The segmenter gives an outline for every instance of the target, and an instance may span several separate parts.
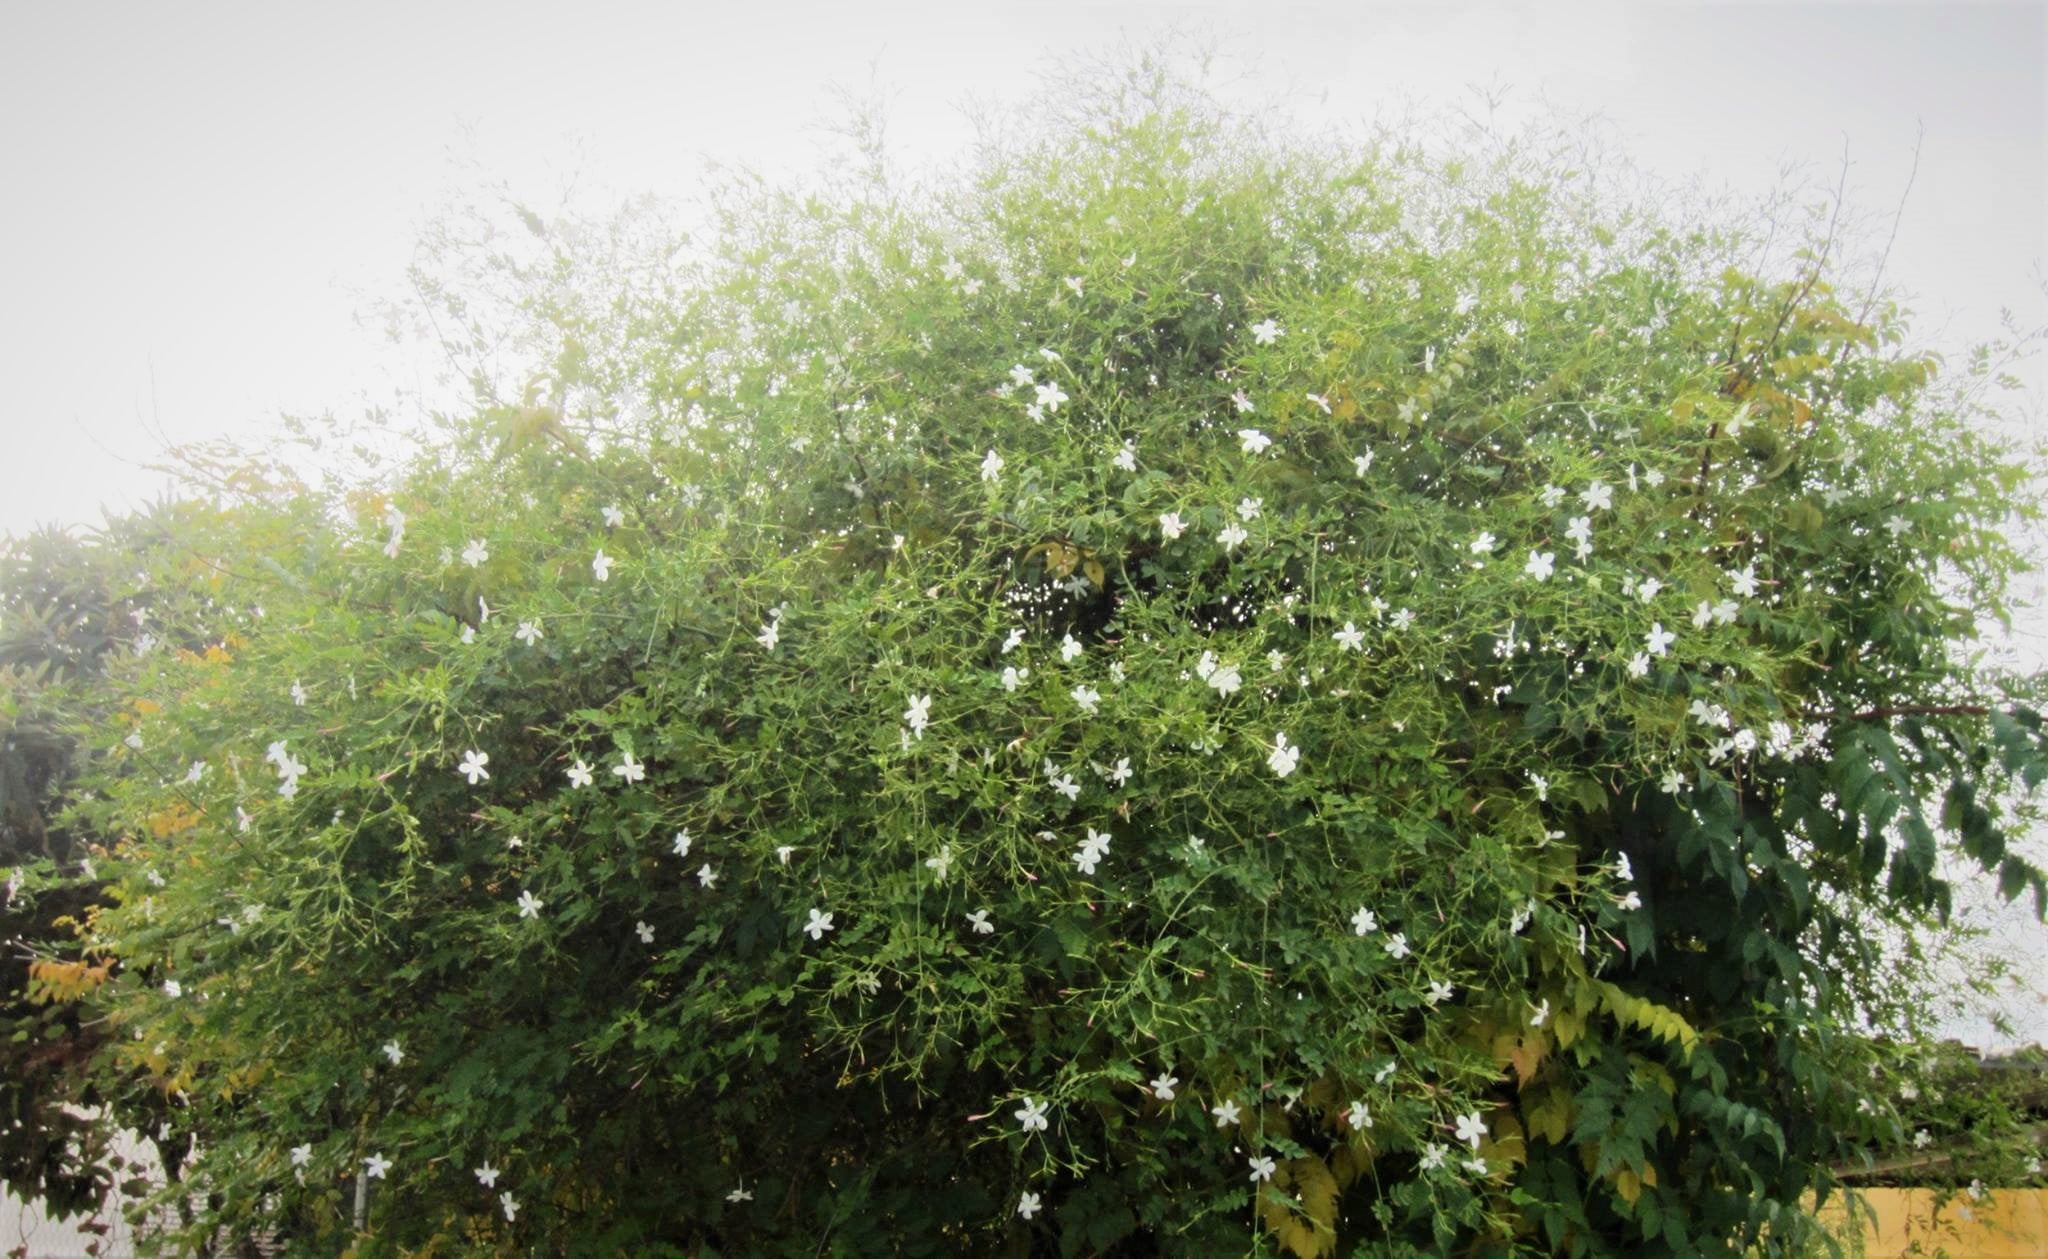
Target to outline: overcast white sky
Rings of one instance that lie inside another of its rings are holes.
[[[2030,327],[2048,324],[2048,8],[2042,3],[1655,3],[1383,5],[1353,0],[1265,3],[532,4],[352,3],[5,5],[0,14],[0,458],[0,531],[97,519],[100,504],[135,503],[158,485],[139,465],[165,441],[262,432],[282,412],[353,411],[407,383],[405,361],[354,320],[366,296],[396,292],[425,216],[464,190],[497,178],[550,203],[565,172],[582,171],[582,205],[628,193],[685,194],[707,158],[793,171],[815,163],[834,83],[866,92],[872,78],[893,102],[891,142],[909,160],[954,154],[971,133],[955,107],[967,94],[1017,97],[1057,58],[1181,29],[1211,35],[1249,85],[1283,94],[1306,123],[1364,120],[1407,98],[1428,105],[1470,100],[1475,85],[1506,89],[1510,115],[1547,101],[1604,118],[1612,136],[1650,170],[1760,194],[1792,163],[1831,181],[1847,144],[1851,202],[1887,215],[1904,189],[1921,129],[1920,170],[1900,224],[1888,274],[1913,293],[1927,340],[1950,353],[1997,331],[2001,306]],[[2015,1007],[2035,1037],[2048,1038],[2048,1007],[2035,996]],[[2038,952],[2045,937],[2008,916],[2002,928]],[[2047,373],[2028,368],[2037,419]]]

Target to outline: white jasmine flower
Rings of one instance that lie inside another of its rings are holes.
[[[1126,440],[1117,454],[1112,461],[1114,467],[1129,473],[1135,473],[1137,470],[1135,441]]]
[[[625,516],[623,512],[616,504],[606,506],[602,510],[603,523],[606,528],[617,528],[623,526],[625,522]]]
[[[1589,513],[1611,508],[1613,488],[1596,479],[1579,496],[1582,505],[1586,507]]]
[[[1066,633],[1063,638],[1058,651],[1063,662],[1070,662],[1084,653],[1084,649],[1071,633]]]
[[[1639,652],[1630,658],[1627,665],[1627,671],[1630,677],[1639,678],[1646,677],[1650,669],[1650,658],[1647,653]]]
[[[935,873],[938,880],[942,883],[949,873],[951,864],[953,859],[950,844],[943,845],[938,854],[926,860],[924,864]]]
[[[1378,925],[1376,916],[1368,907],[1361,907],[1353,916],[1351,921],[1355,934],[1361,937],[1368,935],[1377,929]]]
[[[1263,346],[1272,344],[1285,332],[1274,320],[1268,318],[1251,326],[1250,330],[1254,336],[1256,343]]]
[[[1354,475],[1362,479],[1371,467],[1373,460],[1373,452],[1369,451],[1362,455],[1354,456]]]
[[[1739,572],[1732,571],[1728,574],[1732,591],[1738,598],[1754,598],[1758,591],[1758,582],[1754,572],[1754,563]]]
[[[1227,551],[1233,551],[1239,545],[1246,541],[1249,535],[1245,529],[1240,525],[1233,523],[1225,528],[1219,533],[1218,540]]]
[[[1250,1158],[1248,1164],[1250,1171],[1249,1179],[1255,1182],[1270,1181],[1276,1170],[1276,1162],[1270,1157],[1261,1155]]]
[[[1545,507],[1553,509],[1566,497],[1566,490],[1553,484],[1546,484],[1540,494],[1541,499]]]
[[[1021,628],[1012,628],[1001,645],[1000,654],[1007,654],[1023,642],[1026,632]]]
[[[1476,1111],[1459,1116],[1456,1123],[1455,1139],[1467,1143],[1471,1149],[1477,1150],[1480,1140],[1487,1135],[1486,1127],[1480,1114]]]
[[[995,925],[989,920],[989,910],[981,909],[964,916],[968,925],[975,934],[983,935],[994,934],[996,929]]]
[[[1430,984],[1424,999],[1427,1005],[1433,1007],[1445,1000],[1449,1000],[1453,995],[1453,988],[1448,982],[1436,981]]]
[[[1362,651],[1364,635],[1352,622],[1347,620],[1342,630],[1333,633],[1332,637],[1343,650],[1358,652]]]
[[[693,838],[687,830],[681,830],[674,835],[672,843],[672,854],[681,857],[687,857],[692,849]]]
[[[1021,1193],[1016,1210],[1017,1214],[1027,1221],[1033,1218],[1041,1208],[1041,1200],[1038,1194],[1030,1192]]]
[[[714,887],[718,875],[714,868],[707,862],[702,865],[696,875],[701,887],[708,890]]]
[[[779,845],[774,850],[780,864],[785,866],[789,865],[795,849],[794,845]]]
[[[622,752],[621,762],[610,771],[628,784],[636,783],[644,780],[646,776],[646,766],[636,759],[631,751]]]
[[[646,945],[653,945],[655,937],[655,929],[643,920],[636,920],[635,931],[641,942]]]
[[[1209,1110],[1215,1118],[1216,1126],[1220,1129],[1240,1121],[1241,1114],[1240,1106],[1235,1100],[1226,1098]]]
[[[180,982],[173,979],[164,981],[161,989],[168,998],[175,999],[182,997],[183,988]]]
[[[489,756],[481,751],[472,749],[465,753],[458,767],[458,773],[466,777],[470,785],[478,785],[481,781],[489,779],[490,775],[485,767],[489,761]]]
[[[902,719],[912,735],[919,739],[928,725],[931,702],[931,697],[927,695],[912,695]]]
[[[1242,451],[1246,454],[1255,455],[1262,453],[1272,445],[1271,439],[1258,429],[1249,428],[1237,430],[1237,435],[1240,439]]]
[[[814,942],[822,939],[825,933],[835,929],[832,912],[822,912],[818,909],[813,908],[808,911],[808,918],[801,930],[809,934]]]
[[[608,581],[611,569],[616,561],[610,557],[600,548],[595,554],[592,560],[591,567],[595,580],[601,583]]]
[[[1354,1100],[1347,1109],[1345,1117],[1349,1127],[1355,1131],[1371,1128],[1373,1124],[1367,1104],[1362,1100]]]
[[[519,917],[524,918],[537,918],[540,911],[543,907],[543,902],[533,894],[532,890],[524,890],[518,898]]]
[[[1383,946],[1390,957],[1396,960],[1403,959],[1409,955],[1410,949],[1404,933],[1394,933],[1385,941]]]
[[[1482,531],[1469,545],[1469,549],[1472,554],[1484,556],[1492,553],[1496,547],[1496,540],[1493,534]]]
[[[1626,911],[1638,910],[1643,906],[1639,893],[1634,890],[1629,890],[1619,901],[1619,907]]]
[[[1275,746],[1268,759],[1269,766],[1276,777],[1285,778],[1297,769],[1300,757],[1300,748],[1289,745],[1285,733],[1277,733]]]
[[[1253,401],[1243,389],[1236,390],[1231,398],[1238,414],[1251,413],[1254,409]]]
[[[1448,1151],[1447,1147],[1440,1143],[1430,1142],[1425,1145],[1419,1165],[1420,1169],[1425,1171],[1441,1169]]]
[[[1591,522],[1588,516],[1572,517],[1566,531],[1567,538],[1575,543],[1575,556],[1583,561],[1592,554],[1591,537]]]
[[[462,553],[462,559],[466,565],[473,568],[478,567],[488,561],[489,553],[485,542],[481,539],[474,539],[469,541]]]
[[[1020,1109],[1012,1113],[1020,1125],[1022,1131],[1046,1131],[1049,1126],[1047,1115],[1047,1106],[1031,1097],[1026,1096]]]
[[[1332,414],[1332,409],[1330,403],[1324,395],[1313,393],[1307,393],[1306,398],[1317,405],[1326,416]]]
[[[997,480],[1005,465],[1005,461],[994,449],[990,448],[980,466],[980,477],[985,482],[993,482]]]
[[[368,1178],[375,1179],[385,1179],[392,1165],[392,1161],[384,1157],[381,1153],[376,1153],[364,1160],[365,1173]]]
[[[1157,1100],[1168,1103],[1176,1097],[1175,1089],[1180,1080],[1170,1074],[1163,1072],[1149,1082]]]
[[[1530,1026],[1543,1026],[1550,1014],[1550,1004],[1547,997],[1534,1007],[1529,1020]]]
[[[1078,685],[1071,689],[1070,694],[1075,703],[1091,716],[1097,714],[1101,697],[1095,689],[1082,685]]]
[[[1530,776],[1531,787],[1536,791],[1539,801],[1547,801],[1549,786],[1549,782],[1546,776],[1533,773]]]
[[[1068,401],[1069,397],[1056,381],[1035,386],[1036,405],[1040,406],[1049,414],[1056,413],[1061,403]]]
[[[1676,794],[1686,786],[1686,779],[1674,768],[1668,768],[1664,773],[1660,781],[1660,790],[1666,794]]]
[[[308,694],[300,681],[296,679],[290,689],[290,696],[295,706],[302,707],[307,703]]]
[[[1237,507],[1237,512],[1241,519],[1248,522],[1259,518],[1262,510],[1262,499],[1246,497],[1241,499]]]
[[[1676,634],[1665,630],[1659,622],[1653,622],[1652,630],[1646,635],[1646,644],[1648,652],[1653,656],[1662,657],[1667,654],[1669,648],[1676,638]]]
[[[763,624],[762,630],[755,636],[755,641],[761,645],[766,651],[773,653],[779,642],[779,619],[772,619]]]
[[[1032,386],[1035,382],[1033,370],[1024,365],[1017,364],[1010,369],[1010,378],[1014,386],[1021,387]]]
[[[508,1190],[499,1193],[499,1201],[501,1209],[507,1222],[513,1222],[520,1208],[515,1196]]]
[[[1185,529],[1185,523],[1179,512],[1169,512],[1159,516],[1159,522],[1162,535],[1167,540],[1179,539]]]
[[[1885,527],[1892,535],[1896,539],[1911,531],[1912,527],[1911,523],[1902,516],[1894,514],[1885,520]]]
[[[309,1164],[312,1153],[312,1147],[310,1143],[293,1147],[290,1151],[290,1162],[296,1168],[303,1168]]]
[[[544,633],[536,622],[528,620],[522,620],[514,636],[530,648],[544,637]]]
[[[1002,684],[1007,692],[1014,693],[1029,674],[1028,668],[1022,669],[1013,666],[1004,668],[1002,675]]]
[[[1651,602],[1663,587],[1663,583],[1659,579],[1651,578],[1643,581],[1637,588],[1637,594],[1641,601],[1645,603]]]
[[[185,785],[196,785],[201,781],[208,767],[204,760],[194,760],[183,779]]]
[[[1531,550],[1524,571],[1538,582],[1546,581],[1553,575],[1555,555],[1550,552],[1539,552]]]

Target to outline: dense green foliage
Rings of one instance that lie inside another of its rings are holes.
[[[472,293],[422,282],[453,353],[476,366],[477,405],[374,488],[219,494],[151,580],[211,601],[212,638],[124,656],[75,822],[120,839],[109,902],[84,937],[115,978],[78,996],[111,1022],[110,1076],[139,1072],[199,1146],[175,1195],[205,1206],[174,1244],[272,1227],[304,1252],[779,1253],[1687,1253],[1808,1241],[1798,1203],[1841,1161],[1903,1132],[1862,1029],[1905,1021],[1913,993],[1882,960],[1945,907],[1944,846],[2038,898],[2041,874],[2005,849],[2048,762],[2033,680],[2002,677],[1969,652],[2019,562],[2004,536],[2029,503],[2027,469],[1977,430],[1974,396],[1906,353],[1898,310],[1837,297],[1822,241],[1784,275],[1750,274],[1741,226],[1679,225],[1604,204],[1515,148],[1460,161],[1392,146],[1288,146],[1145,73],[1052,109],[942,188],[725,189],[709,233],[659,247],[528,214],[524,243],[488,246],[532,322],[493,336]]]

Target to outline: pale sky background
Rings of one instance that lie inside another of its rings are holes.
[[[816,166],[835,83],[891,101],[891,145],[908,161],[957,155],[972,133],[956,106],[968,95],[1019,98],[1060,57],[1181,30],[1211,37],[1243,87],[1271,90],[1306,124],[1361,122],[1409,100],[1425,106],[1471,103],[1475,86],[1504,91],[1508,118],[1533,114],[1540,100],[1603,119],[1607,136],[1653,172],[1761,196],[1790,165],[1831,186],[1846,144],[1852,205],[1888,217],[1904,191],[1923,127],[1918,176],[1901,218],[1887,276],[1915,295],[1920,335],[1950,355],[1998,331],[2001,306],[2030,328],[2048,325],[2048,7],[2041,3],[1616,3],[1594,4],[1151,3],[477,4],[32,4],[0,3],[0,511],[0,532],[97,519],[100,506],[145,500],[159,483],[138,464],[168,441],[264,433],[282,413],[356,412],[414,383],[409,358],[380,341],[366,298],[398,293],[420,229],[433,210],[492,180],[554,205],[568,172],[580,172],[577,204],[600,211],[627,193],[687,195],[709,159],[795,172]],[[2048,936],[2022,911],[1981,914],[2032,973],[2006,1005],[2026,1040],[2048,1038]],[[2022,410],[2039,424],[2048,372],[2035,360]],[[1957,1029],[1988,1042],[1988,1029],[1968,1018]],[[2038,608],[2022,642],[2043,643]]]

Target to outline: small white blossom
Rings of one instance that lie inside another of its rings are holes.
[[[1041,1208],[1041,1200],[1038,1194],[1030,1192],[1021,1193],[1016,1210],[1017,1214],[1027,1221],[1033,1218]]]
[[[980,477],[985,482],[994,482],[998,479],[1005,465],[1005,461],[994,449],[990,448],[980,466]]]
[[[1455,1136],[1457,1140],[1467,1143],[1470,1148],[1476,1150],[1481,1140],[1488,1134],[1482,1117],[1477,1111],[1458,1116]]]
[[[996,926],[989,920],[989,910],[981,909],[964,916],[969,927],[975,934],[984,935],[995,934]]]
[[[1424,998],[1426,1004],[1433,1007],[1445,1000],[1449,1000],[1453,995],[1453,988],[1449,983],[1441,981],[1435,981],[1430,984]]]
[[[1233,551],[1239,545],[1246,541],[1249,535],[1241,525],[1233,523],[1224,528],[1218,535],[1218,540],[1227,551]]]
[[[1164,1102],[1173,1100],[1176,1095],[1175,1091],[1179,1082],[1178,1078],[1163,1071],[1161,1074],[1149,1082],[1157,1100]]]
[[[1246,497],[1241,499],[1236,510],[1241,519],[1248,522],[1260,518],[1262,507],[1262,499]]]
[[[392,1165],[391,1161],[379,1153],[371,1156],[364,1160],[365,1174],[372,1179],[385,1179]]]
[[[1210,1113],[1215,1117],[1217,1128],[1223,1128],[1238,1122],[1241,1117],[1241,1108],[1234,1099],[1225,1099],[1210,1109]]]
[[[489,761],[489,755],[473,748],[465,753],[458,767],[458,773],[466,777],[470,785],[477,785],[482,781],[489,779],[490,775],[485,767]]]
[[[707,862],[700,866],[697,877],[701,887],[708,890],[714,887],[718,875],[715,869]]]
[[[537,622],[527,620],[522,620],[514,636],[528,647],[532,647],[545,636]]]
[[[1023,1131],[1046,1131],[1049,1126],[1047,1115],[1047,1105],[1027,1095],[1023,1100],[1023,1106],[1013,1113]]]
[[[1373,1124],[1367,1104],[1362,1100],[1354,1100],[1347,1109],[1345,1118],[1349,1127],[1355,1131],[1373,1127]]]
[[[1246,454],[1255,455],[1262,453],[1272,445],[1272,440],[1260,430],[1251,428],[1237,430],[1237,435],[1240,439],[1242,451]]]
[[[641,942],[646,945],[653,945],[655,937],[655,929],[643,920],[636,920],[635,931]]]
[[[1002,684],[1006,692],[1014,693],[1029,675],[1028,668],[1021,669],[1010,665],[1004,669],[1002,675]]]
[[[1542,1026],[1551,1014],[1550,1004],[1547,997],[1535,1006],[1529,1020],[1530,1026]]]
[[[1268,318],[1256,324],[1252,325],[1250,329],[1258,345],[1271,345],[1285,332],[1272,318]]]
[[[808,933],[813,941],[820,941],[826,932],[835,929],[834,916],[831,912],[822,912],[816,908],[808,910],[808,918],[802,928],[804,932]]]
[[[1363,648],[1364,633],[1356,627],[1354,623],[1347,620],[1342,630],[1332,634],[1332,638],[1338,643],[1343,650],[1358,652]]]
[[[1185,523],[1179,512],[1168,512],[1158,517],[1162,536],[1168,540],[1178,539],[1185,530]]]
[[[1353,916],[1351,921],[1355,934],[1361,937],[1368,935],[1377,929],[1378,925],[1376,916],[1368,907],[1361,907]]]
[[[1410,954],[1410,949],[1404,933],[1393,933],[1384,943],[1385,950],[1391,958],[1398,960],[1406,957]]]
[[[1484,556],[1492,553],[1495,549],[1497,544],[1494,535],[1489,532],[1481,532],[1469,545],[1469,549],[1472,554]]]
[[[1077,705],[1090,715],[1097,715],[1101,698],[1098,691],[1084,685],[1076,685],[1070,692],[1071,697]]]
[[[1273,1176],[1276,1170],[1276,1163],[1270,1156],[1254,1156],[1247,1161],[1250,1170],[1249,1179],[1255,1182],[1269,1181]]]
[[[1035,386],[1035,394],[1036,404],[1044,409],[1048,414],[1056,413],[1060,405],[1068,400],[1068,396],[1061,388],[1057,382],[1049,382]]]
[[[623,752],[621,762],[612,768],[612,773],[628,784],[636,783],[644,780],[646,776],[646,766],[636,759],[631,751]]]
[[[912,735],[920,740],[929,723],[931,700],[930,695],[913,695],[903,716],[903,721]]]
[[[533,894],[532,890],[523,890],[518,899],[519,917],[524,918],[537,918],[540,911],[543,907],[543,902]]]
[[[1284,778],[1290,775],[1297,767],[1300,759],[1300,749],[1289,744],[1284,733],[1277,733],[1275,746],[1268,759],[1269,767],[1277,777]]]
[[[595,580],[601,583],[608,581],[611,569],[616,561],[610,557],[600,548],[595,554],[591,563],[592,572]]]
[[[479,567],[489,560],[489,553],[485,542],[480,539],[470,540],[462,553],[462,559],[466,565],[473,568]]]
[[[1652,630],[1646,635],[1646,647],[1651,656],[1664,657],[1677,637],[1675,633],[1664,629],[1660,622],[1653,622]]]
[[[1007,654],[1023,642],[1026,632],[1021,628],[1011,628],[1000,648],[1000,654]]]
[[[1546,581],[1553,575],[1555,556],[1550,552],[1539,552],[1532,550],[1523,570],[1538,582]]]
[[[622,510],[616,504],[608,505],[602,509],[603,522],[606,528],[617,528],[623,526],[626,518]]]

